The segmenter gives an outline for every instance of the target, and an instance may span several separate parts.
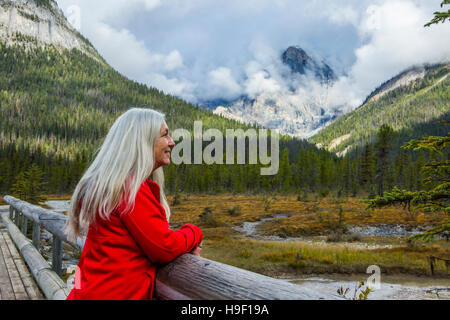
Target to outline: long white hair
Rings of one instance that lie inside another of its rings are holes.
[[[65,232],[73,240],[78,236],[85,233],[90,224],[95,222],[97,211],[101,218],[108,219],[110,215],[124,199],[127,203],[126,212],[134,206],[134,201],[140,186],[146,179],[150,178],[160,186],[160,199],[168,221],[170,216],[170,209],[164,193],[164,174],[161,166],[152,173],[155,162],[154,153],[154,145],[160,134],[160,130],[165,118],[163,114],[150,109],[132,108],[120,116],[111,127],[97,155],[78,183],[72,196]]]

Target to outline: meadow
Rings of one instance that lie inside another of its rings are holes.
[[[360,198],[338,198],[330,197],[320,198],[314,195],[303,197],[291,196],[239,195],[179,195],[167,197],[172,208],[171,225],[174,229],[185,223],[193,223],[199,225],[204,233],[203,256],[224,263],[272,276],[337,273],[365,273],[368,265],[378,265],[384,274],[393,274],[402,273],[425,276],[430,274],[429,255],[450,259],[449,242],[444,239],[438,239],[430,243],[415,241],[408,241],[407,237],[379,236],[366,236],[349,232],[350,226],[365,227],[383,225],[401,225],[407,230],[420,230],[443,221],[447,217],[440,213],[411,212],[401,207],[391,207],[367,211]],[[272,218],[278,215],[284,216],[265,221],[258,226],[257,235],[261,237],[277,236],[277,241],[265,241],[246,236],[235,229],[245,222],[254,222],[264,218]],[[448,276],[448,269],[442,260],[435,267],[435,275]]]
[[[175,229],[186,223],[199,224],[204,234],[202,257],[274,277],[293,277],[310,274],[364,274],[370,265],[376,265],[380,267],[382,274],[405,274],[417,276],[430,276],[430,256],[450,259],[450,242],[445,239],[437,239],[432,242],[411,241],[405,236],[366,236],[351,231],[351,227],[358,226],[363,229],[372,226],[401,226],[406,230],[423,230],[446,219],[446,215],[439,213],[411,212],[401,207],[388,207],[380,209],[366,210],[361,198],[351,198],[322,197],[312,194],[301,197],[294,195],[246,195],[242,194],[211,195],[178,194],[167,197],[172,211],[170,222],[171,229]],[[246,222],[257,222],[262,219],[267,219],[257,226],[255,235],[249,236],[236,229]],[[448,269],[444,261],[437,261],[434,271],[436,276],[449,277]],[[61,196],[49,195],[47,200],[69,200],[71,196]]]

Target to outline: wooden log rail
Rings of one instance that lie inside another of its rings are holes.
[[[344,299],[336,294],[318,292],[302,286],[293,284],[207,259],[189,254],[184,254],[173,261],[158,268],[155,283],[155,290],[154,297],[159,300],[280,300],[312,300],[325,299],[329,300]],[[61,214],[28,203],[10,196],[4,196],[4,201],[10,205],[9,218],[6,213],[2,217],[13,240],[30,268],[37,283],[48,299],[65,299],[70,291],[65,282],[60,278],[62,266],[62,243],[65,242],[77,249],[82,250],[84,243],[84,239],[78,238],[76,242],[69,241],[63,230],[67,217]],[[52,257],[52,268],[39,253],[41,227],[45,229],[53,235]],[[32,241],[26,238],[30,220],[32,224]]]

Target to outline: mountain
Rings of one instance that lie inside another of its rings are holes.
[[[310,142],[316,143],[318,147],[322,147],[341,155],[346,154],[349,150],[373,141],[377,131],[382,124],[389,124],[398,134],[397,140],[400,142],[428,135],[446,135],[449,129],[435,124],[437,120],[450,120],[450,63],[416,66],[408,69],[382,84],[367,97],[362,105],[355,110],[344,115],[309,139]]]
[[[53,0],[0,0],[0,41],[8,45],[19,44],[19,43],[27,48],[40,44],[53,45],[56,47],[70,50],[77,49],[92,58],[104,62],[91,43],[70,25],[62,12]]]
[[[282,60],[284,64],[288,65],[293,73],[298,73],[304,75],[311,71],[314,74],[315,78],[322,82],[326,83],[330,81],[335,81],[337,78],[332,69],[324,62],[319,62],[313,59],[309,56],[306,53],[302,48],[298,47],[290,46],[282,55]]]
[[[264,91],[253,97],[243,96],[236,100],[216,107],[213,113],[238,121],[255,124],[272,129],[279,129],[280,133],[287,134],[302,138],[306,138],[312,135],[329,123],[343,114],[342,106],[330,106],[328,99],[328,89],[337,78],[333,70],[325,63],[312,58],[300,47],[291,46],[284,51],[280,57],[280,61],[290,69],[290,73],[283,76],[282,82],[286,83],[286,86],[277,84],[280,88],[276,90]],[[267,71],[266,79],[272,79],[272,75]]]

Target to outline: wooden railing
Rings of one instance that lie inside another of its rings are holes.
[[[293,284],[207,259],[189,254],[184,254],[173,261],[158,268],[155,284],[155,298],[161,300],[207,300],[211,299],[220,300],[292,300],[343,299],[337,295],[318,292],[303,286]],[[28,203],[10,196],[5,196],[3,200],[10,205],[9,217],[5,213],[2,218],[13,240],[24,258],[40,288],[48,299],[65,299],[70,290],[61,278],[62,268],[62,246],[64,242],[81,251],[84,245],[84,239],[78,238],[76,242],[70,241],[64,233],[63,228],[68,218],[63,215]],[[52,251],[52,266],[39,254],[41,227],[52,234],[53,238]],[[29,225],[28,221],[32,221],[32,241],[25,237],[28,231]]]

